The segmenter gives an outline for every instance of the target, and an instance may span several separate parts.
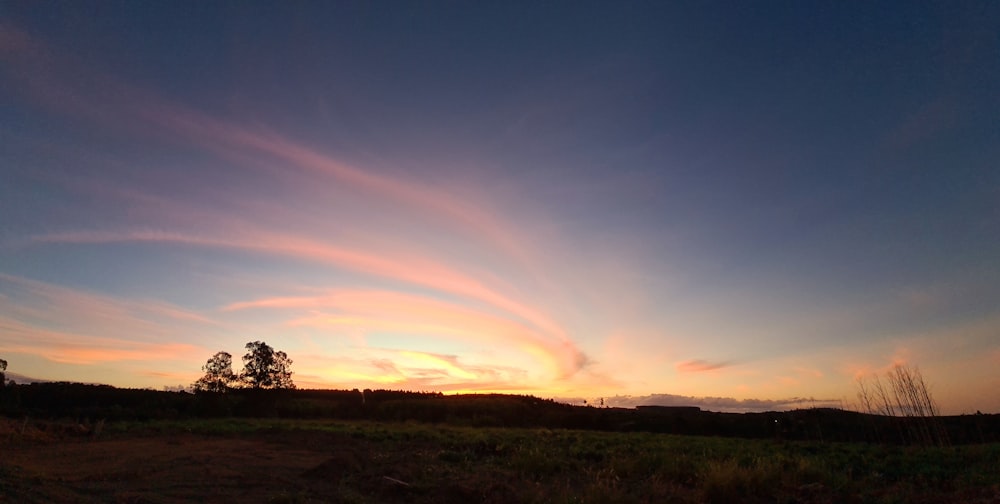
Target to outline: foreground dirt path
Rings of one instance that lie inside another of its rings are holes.
[[[97,440],[68,440],[21,446],[3,446],[3,470],[0,479],[0,502],[113,502],[146,503],[201,502],[256,502],[293,501],[302,480],[301,474],[331,458],[329,452],[305,449],[297,444],[289,446],[261,439],[207,437],[194,435]]]

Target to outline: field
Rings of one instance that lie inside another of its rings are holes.
[[[616,433],[567,430],[457,427],[426,424],[296,420],[194,419],[181,421],[116,422],[84,428],[74,423],[3,420],[0,437],[0,502],[121,502],[125,503],[214,502],[414,502],[418,503],[515,502],[763,502],[771,503],[896,502],[1000,502],[1000,444],[969,445],[949,448],[893,447],[865,444],[776,441],[638,433]]]

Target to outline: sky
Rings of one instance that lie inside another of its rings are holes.
[[[299,388],[384,389],[514,393],[618,405],[691,404],[724,411],[855,405],[858,379],[902,364],[920,369],[944,413],[1000,412],[1000,63],[1000,2],[445,2],[47,2],[0,2],[0,355],[19,376],[150,388],[188,386],[215,351],[230,352],[238,371],[246,342],[261,340],[289,355]]]

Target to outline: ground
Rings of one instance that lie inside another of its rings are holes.
[[[416,424],[396,424],[231,420],[95,425],[7,420],[0,431],[0,502],[109,502],[134,503],[213,502],[409,502],[442,504],[452,502],[767,502],[798,503],[859,502],[958,502],[1000,503],[1000,485],[990,475],[1000,460],[997,449],[963,450],[944,457],[937,452],[899,450],[865,446],[807,444],[656,435],[516,429],[475,429]]]

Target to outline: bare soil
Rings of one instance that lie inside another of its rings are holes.
[[[23,429],[8,421],[0,427],[0,503],[99,502],[129,503],[230,502],[252,503],[355,502],[510,502],[519,500],[510,493],[508,482],[492,473],[481,481],[482,474],[448,474],[429,468],[425,463],[440,451],[422,442],[393,443],[392,450],[343,433],[283,430],[228,435],[143,432],[98,436],[74,425]]]
[[[6,475],[10,477],[9,488],[0,487],[0,500],[11,502],[118,502],[127,503],[218,502],[269,502],[293,495],[301,485],[303,473],[330,460],[330,453],[292,445],[284,445],[261,439],[207,437],[187,434],[148,438],[65,440],[3,447],[3,462]]]

